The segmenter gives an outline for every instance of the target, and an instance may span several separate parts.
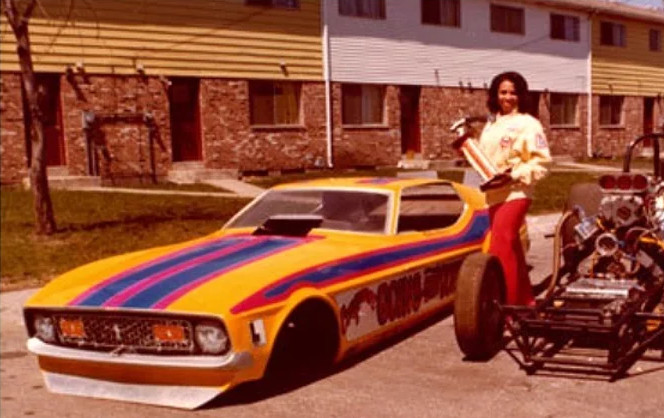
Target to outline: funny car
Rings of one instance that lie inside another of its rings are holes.
[[[250,203],[217,232],[196,240],[117,256],[82,266],[53,280],[31,298],[24,307],[29,351],[36,355],[47,386],[53,392],[194,409],[239,384],[274,374],[304,372],[331,364],[399,332],[452,305],[458,271],[467,256],[487,250],[489,218],[482,192],[455,182],[426,178],[344,178],[305,181],[273,187]]]

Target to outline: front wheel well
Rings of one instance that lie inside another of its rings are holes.
[[[331,366],[335,359],[340,346],[339,325],[335,311],[326,301],[315,298],[310,298],[296,306],[283,322],[278,332],[267,367],[267,374],[280,374],[298,372],[315,372],[323,370]]]

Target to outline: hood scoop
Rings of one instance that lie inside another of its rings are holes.
[[[319,227],[323,221],[323,217],[319,215],[299,214],[281,214],[271,216],[260,226],[253,232],[253,235],[261,236],[264,235],[276,235],[283,236],[304,237],[314,228]]]

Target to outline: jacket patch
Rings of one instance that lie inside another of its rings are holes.
[[[536,134],[536,147],[537,149],[541,149],[548,148],[548,144],[546,139],[544,135],[540,133]]]

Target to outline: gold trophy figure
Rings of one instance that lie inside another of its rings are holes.
[[[457,138],[452,142],[452,146],[456,149],[461,151],[465,158],[473,168],[481,177],[484,181],[480,186],[480,190],[485,191],[489,189],[501,187],[511,181],[509,170],[502,172],[496,168],[492,161],[481,151],[476,139],[472,138],[469,131],[470,124],[475,122],[486,121],[486,117],[467,117],[456,121],[449,129],[457,134]]]

